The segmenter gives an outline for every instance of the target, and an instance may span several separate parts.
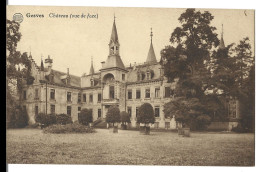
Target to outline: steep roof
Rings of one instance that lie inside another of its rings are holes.
[[[115,22],[115,18],[114,20],[112,30],[110,41],[110,44],[112,40],[114,43],[119,43],[118,37],[117,30]]]
[[[51,75],[52,73],[54,77],[53,79],[53,83],[56,84],[62,85],[66,86],[66,85],[62,80],[67,74],[67,73],[55,70],[52,69],[51,71]],[[69,74],[71,75],[69,75],[70,77],[70,86],[79,87],[81,87],[81,78],[77,76]],[[45,68],[45,72],[46,71],[49,69]]]
[[[127,75],[128,81],[127,81],[128,83],[135,82],[143,82],[147,81],[147,79],[145,76],[144,80],[142,80],[138,81],[138,72],[145,74],[146,74],[148,68],[152,73],[153,71],[153,77],[149,80],[153,81],[151,80],[157,80],[161,78],[160,70],[161,66],[160,63],[156,62],[158,63],[148,64],[146,63],[142,65],[137,65],[134,70],[134,68],[132,67],[127,68],[128,72],[129,71]]]
[[[153,36],[152,27],[151,30],[151,34],[150,32],[151,41],[150,46],[147,57],[146,62],[147,63],[152,63],[157,62],[154,50],[152,42],[152,38]]]
[[[146,61],[148,63],[157,62],[154,50],[152,42],[151,42],[149,50]]]
[[[91,65],[89,74],[92,75],[95,73],[94,70],[93,63],[93,59],[91,59]]]
[[[114,68],[118,68],[125,69],[125,67],[123,63],[121,58],[119,57],[121,56],[113,55],[112,56],[108,56],[108,57],[103,68],[102,69]]]

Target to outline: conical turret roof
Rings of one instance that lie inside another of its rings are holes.
[[[153,34],[152,29],[151,27],[151,32],[150,37],[151,35],[151,41],[149,51],[147,56],[146,63],[150,63],[157,62],[154,50],[152,42],[152,38]]]
[[[113,41],[115,43],[119,43],[118,38],[117,30],[115,22],[115,17],[114,20],[112,30],[110,41],[111,43]]]
[[[91,59],[91,65],[89,74],[91,75],[94,74],[93,59]]]
[[[220,42],[219,47],[220,49],[224,49],[225,47],[225,45],[223,37],[223,23],[222,25],[222,30]]]

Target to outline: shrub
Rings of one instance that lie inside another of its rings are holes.
[[[14,109],[13,110],[12,115],[11,119],[12,118],[13,127],[18,128],[22,128],[28,125],[28,119],[29,121],[28,115],[26,109],[24,109],[19,106],[18,106]]]
[[[122,124],[121,125],[122,130],[123,129],[127,129],[126,123],[131,123],[129,114],[127,112],[123,111],[120,113],[120,115]]]
[[[111,106],[108,110],[106,117],[106,122],[108,123],[112,123],[114,127],[114,123],[120,122],[120,112],[119,108],[115,106]]]
[[[149,103],[144,103],[139,109],[139,113],[137,115],[137,123],[141,123],[146,124],[152,123],[152,125],[155,121],[154,111],[152,105]]]
[[[60,115],[56,115],[56,123],[59,124],[64,125],[72,123],[72,119],[70,115],[64,114],[58,114]]]
[[[235,127],[233,127],[231,131],[239,133],[244,133],[245,131],[245,129],[241,126],[243,125],[239,124]]]
[[[68,133],[92,133],[96,131],[92,128],[87,127],[83,125],[76,123],[70,123],[72,124],[60,125],[60,124],[48,126],[49,127],[44,128],[44,133],[53,133],[57,134]]]
[[[31,124],[27,126],[25,127],[27,128],[38,128],[39,126],[39,124],[37,123],[33,123],[35,124]]]
[[[87,125],[90,123],[94,122],[93,121],[92,111],[85,108],[84,109],[83,108],[79,114],[78,119],[78,120],[80,124]]]
[[[51,125],[56,124],[56,116],[55,114],[51,114],[45,115],[45,113],[40,113],[37,115],[35,115],[35,120],[36,122],[44,125],[44,126],[48,126]]]
[[[211,118],[209,116],[205,115],[201,115],[196,118],[197,124],[197,129],[202,130],[206,129],[207,127],[211,122]]]

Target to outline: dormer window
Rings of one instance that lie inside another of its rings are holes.
[[[142,73],[141,76],[141,80],[144,80],[145,78],[145,73]]]
[[[68,78],[70,77],[66,78],[66,84],[69,85],[70,85],[70,78]]]
[[[147,75],[147,80],[150,80],[150,72],[148,70]]]
[[[92,77],[90,81],[91,81],[91,87],[95,86],[94,85],[94,79]]]

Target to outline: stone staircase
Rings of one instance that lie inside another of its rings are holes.
[[[93,122],[93,127],[98,128],[107,128],[107,124],[104,118],[99,118],[101,119],[97,119],[97,120]]]

